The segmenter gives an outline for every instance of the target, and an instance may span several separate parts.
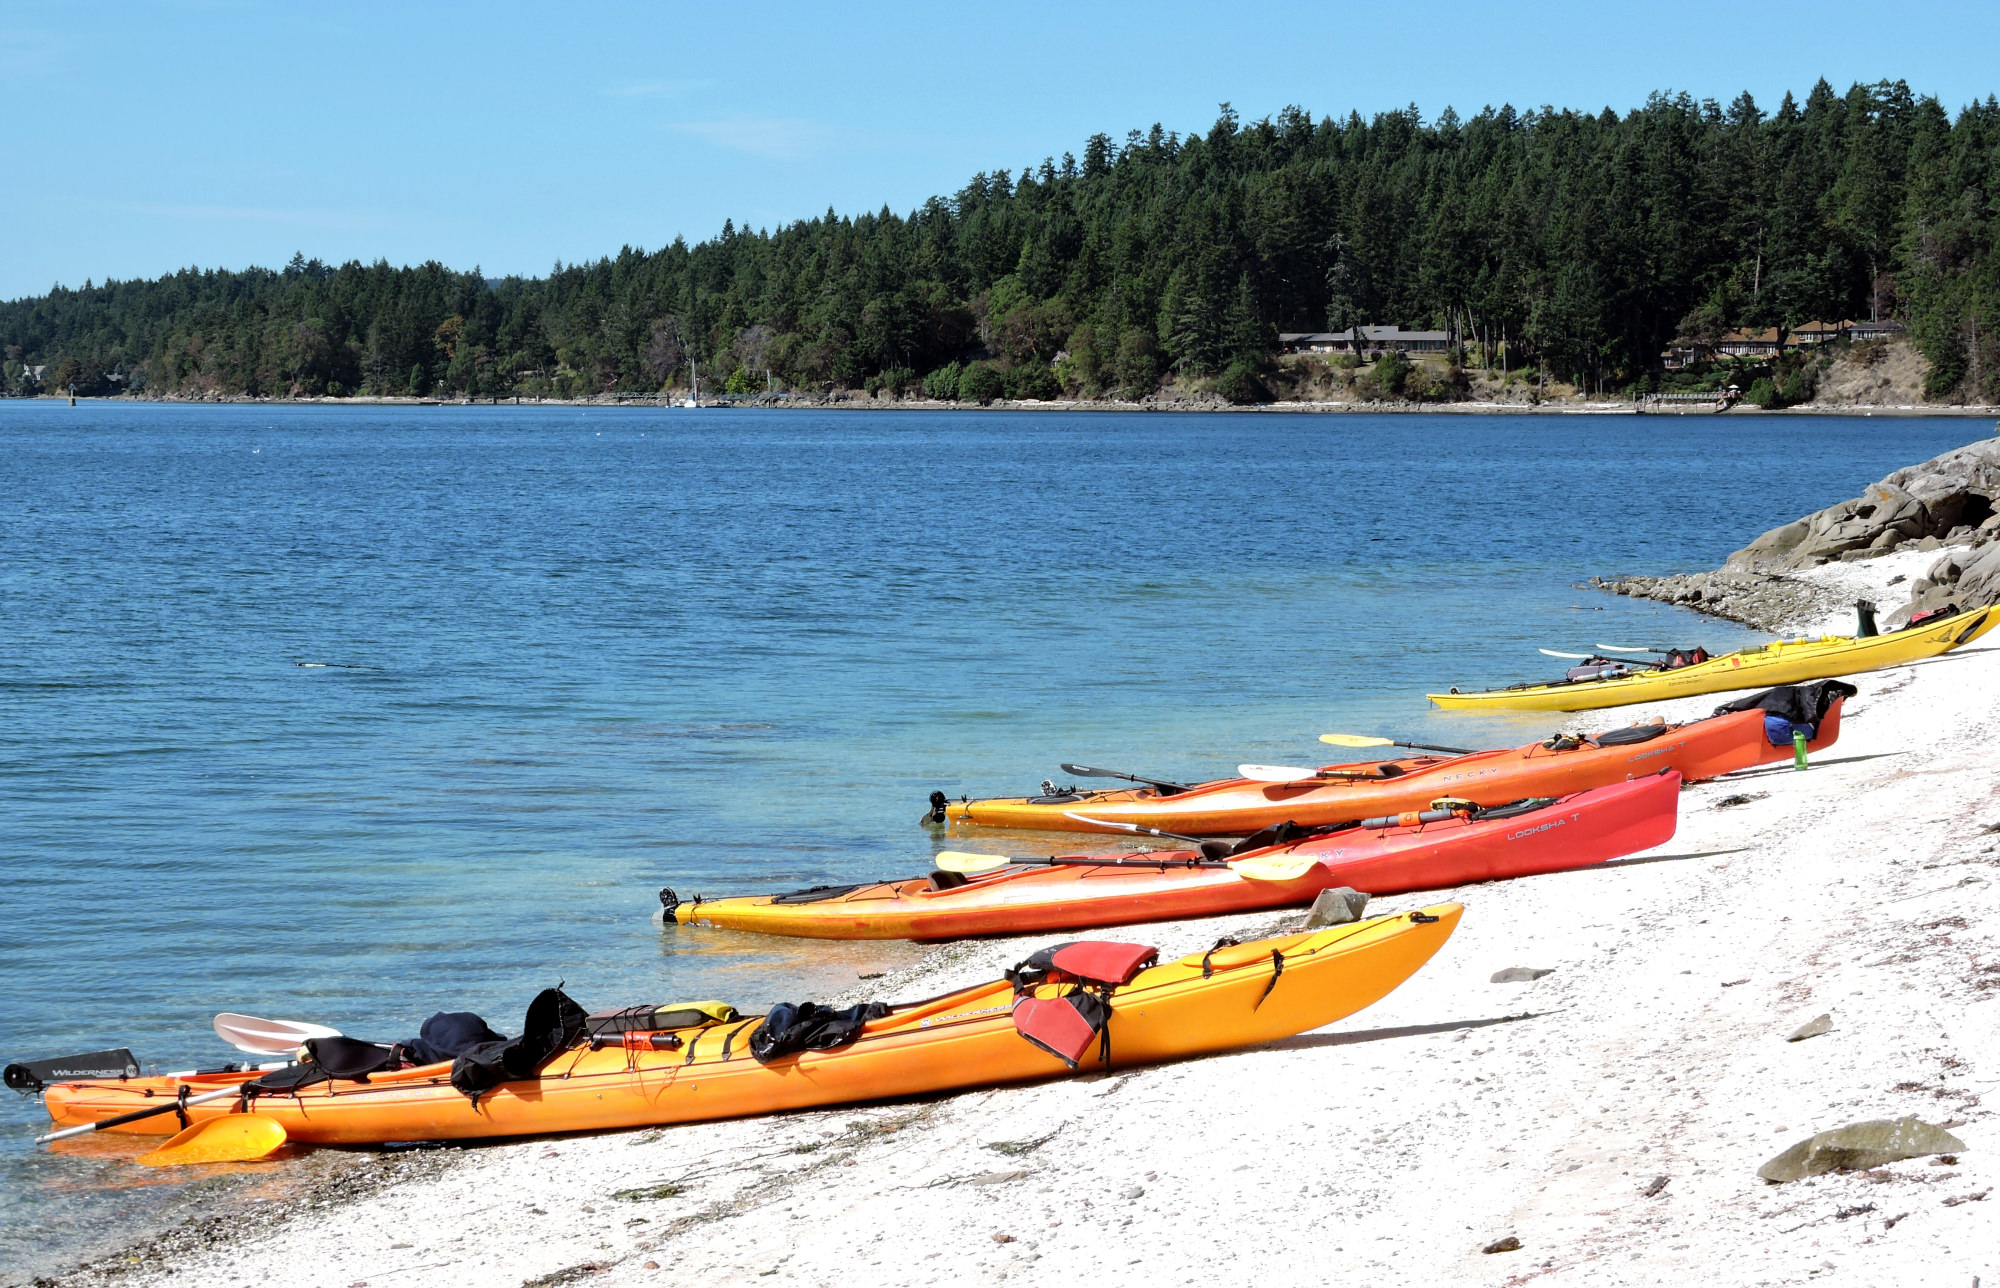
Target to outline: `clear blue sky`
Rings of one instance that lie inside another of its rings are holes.
[[[834,209],[909,209],[930,194],[954,192],[973,171],[1019,167],[1155,121],[1182,131],[1207,128],[1226,99],[1249,121],[1294,102],[1319,115],[1419,106],[1426,117],[1501,103],[1628,109],[1661,87],[1727,100],[1747,88],[1766,106],[1813,83],[1902,78],[1952,109],[2000,89],[2000,7],[1915,1],[1734,7],[1609,4],[1094,4],[1086,3],[802,5],[327,3],[0,3],[0,117],[8,160],[0,191],[0,298],[193,266],[281,265],[296,250],[330,261],[382,258],[539,275],[554,263],[713,235],[725,218],[764,227]]]

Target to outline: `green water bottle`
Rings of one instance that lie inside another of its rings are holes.
[[[1807,736],[1803,731],[1795,729],[1792,736],[1795,769],[1804,770],[1808,768],[1807,744]]]

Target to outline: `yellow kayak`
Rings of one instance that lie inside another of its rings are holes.
[[[1430,701],[1440,708],[1579,711],[1690,696],[1795,683],[1871,671],[1940,655],[1979,637],[2000,621],[2000,608],[1980,608],[1887,634],[1773,641],[1672,670],[1660,669],[1603,677],[1517,685],[1495,690],[1427,694]]]

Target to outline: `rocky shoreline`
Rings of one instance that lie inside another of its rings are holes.
[[[1770,410],[1739,404],[1722,414],[1706,406],[1658,406],[1620,398],[1561,397],[1425,402],[1397,400],[1287,400],[1237,405],[1213,394],[1169,390],[1143,399],[996,400],[986,404],[874,395],[856,390],[816,394],[772,394],[701,398],[698,407],[860,411],[1122,412],[1191,413],[1523,415],[1727,415],[1740,418],[1843,415],[1899,417],[1962,417],[1984,419],[2000,418],[2000,406],[1967,404],[1873,403],[1815,403]],[[511,406],[603,408],[681,408],[687,401],[684,393],[640,394],[610,393],[578,398],[428,398],[401,396],[288,397],[233,395],[119,395],[81,400],[96,403],[151,403],[192,405],[333,406]],[[5,398],[3,402],[65,402],[66,396],[45,394],[29,398]]]
[[[1675,604],[1771,631],[1795,630],[1802,622],[1851,608],[1849,580],[1823,572],[1831,566],[1901,556],[1936,556],[1916,563],[1921,572],[1900,572],[1887,583],[1905,603],[1878,605],[1882,627],[1902,625],[1913,614],[1956,604],[1961,610],[2000,602],[2000,437],[1974,443],[1896,472],[1851,498],[1764,533],[1711,572],[1591,580],[1591,584],[1613,593]]]

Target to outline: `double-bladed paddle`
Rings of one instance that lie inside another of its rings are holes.
[[[1672,650],[1662,648],[1641,646],[1612,646],[1599,643],[1596,647],[1605,652],[1666,654]]]
[[[1412,749],[1431,751],[1453,755],[1466,755],[1475,754],[1472,750],[1403,741],[1371,736],[1339,734],[1322,734],[1318,740],[1332,745],[1359,748],[1379,746],[1398,746]]]
[[[310,1039],[342,1036],[337,1029],[307,1022],[267,1019],[235,1013],[219,1013],[213,1021],[214,1031],[228,1044],[243,1052],[271,1055],[290,1055]]]
[[[1198,847],[1204,842],[1202,838],[1173,833],[1137,824],[1092,818],[1078,813],[1065,811],[1063,817],[1098,827],[1184,842]]]
[[[273,1119],[250,1113],[224,1115],[193,1124],[153,1150],[138,1156],[137,1163],[154,1167],[179,1166],[212,1163],[250,1161],[267,1157],[286,1143],[287,1134],[284,1126]]]
[[[1104,777],[1139,783],[1174,791],[1187,791],[1191,785],[1175,781],[1068,763],[1059,766],[1063,772],[1082,777]]]
[[[940,870],[977,875],[1011,866],[1094,866],[1160,868],[1165,867],[1227,869],[1246,879],[1258,881],[1292,881],[1303,875],[1315,865],[1315,859],[1284,856],[1232,861],[1204,858],[1173,859],[1137,857],[1052,856],[1044,858],[1028,858],[946,851],[935,856]]]
[[[104,1119],[91,1123],[47,1133],[35,1138],[35,1143],[45,1143],[74,1137],[176,1111],[189,1107],[238,1096],[243,1089],[240,1085],[191,1097],[167,1099],[157,1105]]]
[[[1059,866],[1096,866],[1157,868],[1166,867],[1226,867],[1222,861],[1210,859],[1171,859],[1162,857],[1073,855],[1069,856],[1021,857],[941,850],[934,856],[938,870],[966,875],[978,875],[1008,867]]]
[[[1238,768],[1239,777],[1251,781],[1277,783],[1288,783],[1313,779],[1319,777],[1317,769],[1303,767],[1250,764],[1240,764]]]

